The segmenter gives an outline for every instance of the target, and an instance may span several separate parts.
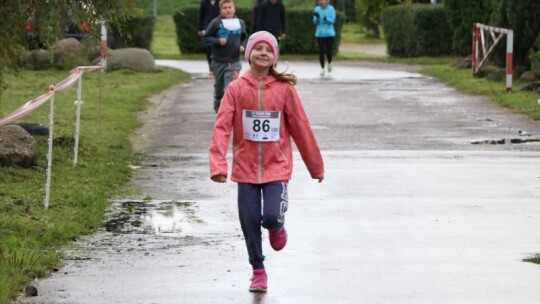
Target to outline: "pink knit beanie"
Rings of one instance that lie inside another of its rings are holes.
[[[254,33],[249,37],[246,48],[245,53],[245,57],[249,64],[250,62],[250,55],[253,48],[258,44],[264,42],[268,44],[272,49],[274,56],[274,65],[278,64],[277,63],[279,50],[278,52],[278,43],[275,37],[270,33],[266,31],[259,31]]]

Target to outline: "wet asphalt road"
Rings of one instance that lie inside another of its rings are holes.
[[[193,61],[159,61],[160,65],[177,66],[191,73],[195,79],[188,84],[176,86],[151,99],[151,107],[140,117],[146,124],[136,137],[136,146],[143,154],[141,167],[137,167],[131,185],[139,189],[140,195],[116,200],[110,216],[101,231],[76,243],[66,251],[66,265],[48,279],[37,279],[39,297],[19,299],[24,303],[350,303],[384,304],[397,303],[537,303],[540,299],[540,266],[521,261],[540,252],[540,142],[540,124],[496,106],[484,98],[464,95],[416,71],[415,67],[355,62],[336,62],[333,76],[321,78],[315,63],[291,62],[288,67],[301,78],[297,88],[320,144],[326,167],[326,177],[321,185],[311,180],[299,156],[295,153],[295,169],[289,190],[290,204],[286,222],[290,241],[283,251],[273,253],[264,234],[269,291],[264,295],[248,293],[250,270],[235,208],[236,187],[234,183],[214,184],[208,178],[207,149],[214,117],[212,109],[212,81],[205,77],[206,63]],[[521,137],[519,130],[531,135]]]

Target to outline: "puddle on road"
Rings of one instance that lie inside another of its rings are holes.
[[[193,231],[195,225],[202,221],[195,217],[195,204],[191,202],[167,201],[153,201],[120,200],[115,202],[115,205],[109,214],[104,226],[107,232],[122,234],[146,234],[173,237],[183,237],[189,234]]]

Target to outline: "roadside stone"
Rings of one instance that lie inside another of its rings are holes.
[[[54,53],[54,57],[53,64],[57,67],[63,69],[70,69],[84,64],[83,46],[77,39],[73,38],[65,38],[67,39],[62,39],[56,42],[52,49]]]
[[[17,125],[8,125],[4,126],[0,126],[0,165],[5,166],[18,166],[26,168],[30,166],[35,155],[36,141],[30,134],[21,127]]]
[[[532,91],[540,92],[540,81],[533,81],[535,82],[531,82],[525,85],[521,88],[521,91],[529,91],[534,92]]]
[[[107,56],[107,70],[130,69],[139,72],[147,72],[158,71],[158,68],[152,55],[148,50],[140,48],[123,48],[125,49],[109,50]]]
[[[456,64],[456,68],[461,69],[468,69],[472,68],[472,58],[473,57],[469,56],[461,60],[459,60]]]
[[[34,50],[26,52],[24,59],[24,63],[26,68],[29,70],[44,70],[48,69],[51,65],[51,64],[49,56],[49,52],[46,50],[41,49],[37,50]]]
[[[489,73],[486,75],[486,79],[493,81],[501,81],[505,80],[506,76],[506,71],[503,69],[498,69],[494,71]]]
[[[38,296],[38,290],[35,286],[31,285],[27,285],[25,288],[25,296],[28,297],[34,297]]]
[[[519,78],[519,80],[523,82],[533,82],[537,80],[537,78],[534,73],[530,71],[525,71]]]

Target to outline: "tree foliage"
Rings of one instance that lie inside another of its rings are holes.
[[[0,0],[0,46],[0,94],[5,87],[4,73],[16,72],[28,43],[28,39],[25,29],[28,19],[32,17],[34,30],[39,34],[39,38],[44,47],[50,46],[62,34],[72,21],[80,22],[85,21],[92,25],[91,34],[99,38],[99,22],[106,21],[116,22],[131,14],[138,14],[137,0],[119,0],[115,1],[109,0]]]
[[[380,32],[379,28],[381,24],[381,20],[380,16],[383,9],[387,4],[387,0],[355,0],[355,6],[358,11],[360,21],[365,28],[368,32],[368,35],[374,38],[380,38]]]
[[[497,11],[497,15],[493,16],[492,24],[500,27],[512,29],[514,32],[514,43],[513,47],[514,59],[514,64],[518,66],[527,66],[530,64],[529,57],[536,39],[540,36],[540,1],[536,0],[524,0],[516,1],[500,0]],[[499,52],[499,57],[504,58],[505,54],[504,49]]]

